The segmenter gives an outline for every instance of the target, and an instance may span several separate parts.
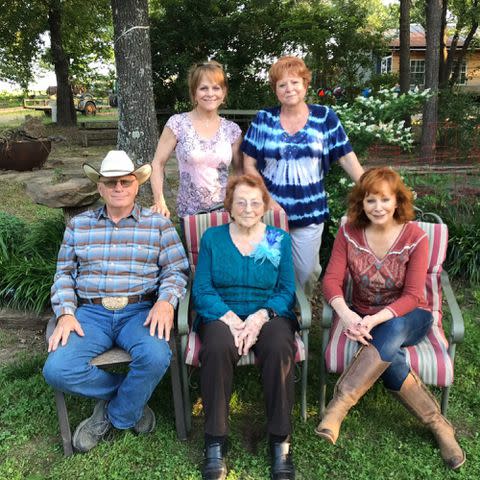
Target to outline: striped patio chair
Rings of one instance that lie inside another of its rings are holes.
[[[199,353],[201,345],[200,338],[191,328],[195,315],[192,309],[190,297],[191,291],[191,283],[198,257],[201,237],[207,228],[224,224],[230,222],[230,217],[227,211],[216,211],[183,217],[183,224],[186,250],[192,273],[192,277],[189,282],[185,299],[180,303],[178,313],[178,333],[180,340],[180,356],[186,361],[182,363],[182,384],[184,396],[185,415],[187,430],[191,429],[191,405],[189,389],[189,370],[193,367],[199,367]],[[311,323],[311,308],[302,288],[297,285],[296,292],[296,309],[301,332],[296,333],[295,339],[297,348],[295,362],[302,362],[301,375],[301,410],[302,418],[306,421],[306,397],[308,362],[308,336]],[[270,210],[265,213],[263,219],[265,223],[288,231],[288,222],[284,211]],[[239,366],[255,364],[255,356],[252,350],[248,355],[241,357],[238,363]]]
[[[441,410],[445,416],[447,410],[449,391],[454,379],[453,370],[456,344],[463,341],[464,333],[464,327],[462,315],[452,290],[447,273],[442,267],[447,252],[448,234],[447,226],[438,215],[430,213],[424,213],[417,211],[418,224],[429,236],[429,261],[425,291],[426,298],[433,315],[433,323],[431,329],[425,338],[415,346],[405,347],[407,359],[411,367],[422,379],[424,383],[442,388]],[[329,305],[324,302],[322,324],[322,350],[325,362],[321,362],[320,409],[320,417],[324,416],[326,399],[326,377],[328,373],[342,373],[344,369],[351,361],[358,348],[359,344],[348,339],[342,332],[341,324]],[[448,342],[442,325],[442,288],[448,305],[452,321]],[[347,302],[351,297],[351,279],[348,274],[345,279],[344,289]],[[436,223],[425,222],[425,218],[432,218]],[[343,218],[342,223],[347,219]]]

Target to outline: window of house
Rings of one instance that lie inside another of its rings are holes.
[[[423,87],[425,83],[425,60],[410,60],[411,78],[410,82],[412,86],[416,86]]]
[[[467,81],[467,75],[466,77],[467,72],[467,68],[466,61],[463,61],[461,65],[461,67],[459,77],[457,84],[460,85],[466,85]]]
[[[388,57],[383,57],[381,60],[381,69],[380,73],[382,74],[389,73],[392,71],[392,56],[386,56]]]

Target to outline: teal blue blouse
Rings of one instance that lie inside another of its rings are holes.
[[[243,319],[262,308],[271,308],[280,316],[295,319],[293,312],[295,289],[294,272],[291,248],[291,240],[289,234],[277,228],[268,225],[264,239],[272,236],[281,239],[279,248],[280,252],[280,260],[277,267],[274,261],[261,255],[243,256],[233,242],[229,232],[229,224],[208,228],[202,237],[192,292],[194,307],[197,314],[196,327],[200,323],[206,323],[217,320],[230,309]],[[254,253],[259,251],[258,246]]]

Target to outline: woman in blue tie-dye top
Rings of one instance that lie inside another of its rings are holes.
[[[270,85],[277,96],[281,106],[260,110],[250,126],[241,146],[244,156],[244,172],[254,174],[260,173],[275,203],[283,208],[288,215],[296,276],[304,287],[308,281],[316,281],[320,273],[319,254],[324,221],[328,218],[327,196],[324,187],[324,176],[336,160],[353,180],[357,182],[363,171],[335,112],[327,106],[311,105],[305,102],[306,91],[311,79],[311,73],[302,59],[287,56],[279,59],[269,70]]]

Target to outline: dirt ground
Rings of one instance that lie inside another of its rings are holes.
[[[43,330],[37,330],[33,331],[29,330],[16,330],[0,328],[0,368],[14,361],[19,356],[23,356],[28,352],[29,355],[46,351],[45,334]]]

